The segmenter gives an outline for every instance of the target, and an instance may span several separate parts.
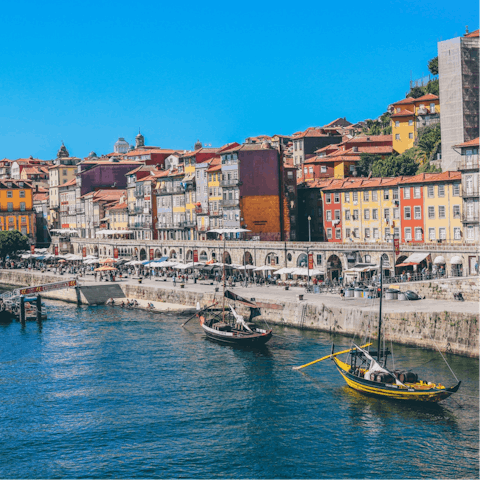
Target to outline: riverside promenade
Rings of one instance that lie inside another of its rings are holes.
[[[384,300],[383,311],[386,322],[386,339],[427,348],[438,348],[445,352],[475,357],[479,357],[479,302],[473,300],[461,302],[453,301],[453,292],[462,291],[467,298],[478,298],[478,278],[472,277],[454,281],[424,282],[413,282],[400,285],[400,291],[410,290],[427,293],[429,298],[413,301]],[[375,336],[375,327],[378,323],[379,299],[357,298],[341,298],[339,294],[325,293],[306,293],[304,288],[294,287],[287,290],[278,286],[243,286],[237,283],[231,290],[248,299],[254,299],[261,309],[262,317],[271,323],[349,335],[362,335],[369,331]],[[153,302],[153,311],[191,312],[199,302],[202,307],[222,299],[222,285],[208,281],[202,281],[195,284],[191,280],[182,287],[178,282],[174,285],[172,279],[158,279],[143,278],[140,284],[139,278],[123,278],[113,282],[96,282],[93,274],[78,278],[81,288],[48,293],[44,297],[80,303],[101,304],[111,297],[118,299],[118,303],[135,298],[142,308]],[[0,270],[0,285],[36,285],[75,278],[69,275],[54,276],[48,272],[17,270]],[[298,299],[303,294],[303,300]]]

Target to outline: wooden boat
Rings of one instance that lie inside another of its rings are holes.
[[[438,402],[458,391],[461,383],[457,378],[457,384],[448,388],[441,384],[420,379],[418,374],[405,370],[397,370],[391,371],[387,366],[387,360],[390,353],[386,348],[382,348],[382,328],[383,264],[381,259],[380,266],[380,303],[378,335],[378,345],[376,351],[366,350],[372,343],[360,346],[353,344],[350,349],[335,353],[332,345],[332,354],[294,369],[300,369],[329,358],[335,363],[336,367],[348,386],[364,394],[389,399],[414,402]],[[342,361],[337,357],[341,354],[348,354],[347,361]]]
[[[377,352],[369,351],[355,344],[348,352],[350,361],[346,362],[341,361],[334,353],[333,345],[331,357],[343,378],[350,387],[364,394],[399,400],[429,402],[438,402],[448,397],[459,390],[461,382],[448,388],[439,383],[435,383],[419,379],[418,374],[404,370],[398,370],[392,371],[387,368],[387,360],[390,353],[387,348],[381,349],[382,341],[382,309],[383,287],[383,265],[380,261],[380,292],[378,338]]]
[[[272,329],[268,328],[264,329],[254,323],[252,319],[260,315],[258,307],[253,303],[226,289],[226,284],[225,263],[223,263],[223,295],[222,306],[220,310],[212,310],[217,307],[216,303],[198,313],[200,324],[205,333],[208,338],[222,343],[246,346],[261,346],[268,342],[272,336]],[[250,308],[250,316],[247,323],[242,315],[239,315],[233,306],[229,304],[229,309],[226,308],[225,301],[226,298],[242,304]],[[223,235],[225,252],[226,233],[238,233],[249,231],[245,229],[217,229],[209,231]]]
[[[229,305],[230,312],[226,312],[223,308],[218,314],[211,310],[202,312],[199,315],[200,324],[208,338],[224,343],[240,345],[257,346],[263,345],[271,339],[272,335],[272,329],[265,329],[261,328],[251,321],[246,322],[243,316],[238,314],[233,306]]]

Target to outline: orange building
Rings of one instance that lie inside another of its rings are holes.
[[[31,184],[22,180],[6,179],[0,181],[0,230],[4,231],[9,230],[17,230],[33,240],[35,237],[35,213],[33,207],[33,190]]]

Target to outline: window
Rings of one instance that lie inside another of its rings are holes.
[[[413,121],[411,118],[408,122],[409,127],[410,126],[413,126]]]
[[[321,168],[321,173],[327,173],[327,167],[322,165]]]
[[[331,228],[327,228],[327,239],[332,239],[332,230]]]
[[[374,220],[378,220],[378,209],[372,209],[372,217]]]
[[[7,211],[12,212],[13,210],[13,203],[9,202],[7,204]]]
[[[352,193],[353,199],[354,204],[357,204],[358,202],[358,192],[354,192]]]
[[[439,219],[445,219],[446,217],[446,211],[445,206],[439,206]]]
[[[376,191],[372,191],[372,200],[373,202],[377,202],[378,200],[378,192]]]
[[[404,219],[406,220],[410,220],[411,218],[411,207],[404,207]]]
[[[415,206],[414,209],[414,219],[418,220],[421,219],[421,207],[419,206]]]
[[[313,167],[309,167],[309,173],[312,174],[313,172]]]
[[[332,219],[332,214],[331,210],[327,210],[326,213],[326,219],[327,221],[331,221]]]
[[[453,218],[460,218],[460,205],[453,205]]]
[[[414,198],[421,198],[421,187],[419,186],[415,186],[414,189]]]
[[[392,188],[392,199],[394,200],[398,200],[399,198],[399,192],[398,188],[394,188],[393,190]]]
[[[330,193],[326,193],[325,195],[325,199],[326,203],[331,203],[331,195]]]
[[[454,227],[454,239],[456,240],[460,240],[461,238],[461,231],[459,227]]]
[[[458,184],[453,184],[453,196],[460,196],[460,184],[456,183]]]
[[[7,198],[12,198],[13,196],[13,192],[11,191],[7,191]]]
[[[370,211],[369,209],[365,209],[364,212],[364,218],[365,220],[369,220],[370,218]]]
[[[364,191],[363,194],[363,200],[365,201],[369,201],[369,191]]]
[[[406,227],[404,230],[405,234],[405,239],[406,241],[410,241],[412,240],[412,236],[411,229],[410,227]]]
[[[335,210],[335,220],[340,220],[341,217],[340,210]]]
[[[416,227],[415,230],[415,240],[418,241],[422,241],[422,228],[420,227]]]
[[[341,239],[341,230],[340,228],[336,228],[335,231],[335,238],[337,239]]]
[[[370,237],[370,230],[369,228],[365,228],[365,239],[369,239]]]
[[[20,190],[19,194],[20,196],[20,198],[25,198],[25,192],[24,190]]]
[[[350,214],[350,210],[345,210],[345,220],[350,220],[351,216]]]
[[[435,105],[436,104],[432,103],[430,105],[430,112],[431,114],[435,114]]]
[[[351,236],[351,230],[350,228],[346,228],[345,233],[346,231],[346,236],[347,238]]]
[[[395,140],[399,141],[400,139],[400,134],[395,134]]]
[[[467,227],[467,239],[472,240],[474,239],[474,227],[471,225]]]
[[[431,240],[431,241],[436,239],[436,237],[435,228],[429,228],[429,240]]]
[[[347,203],[351,202],[350,201],[350,193],[348,192],[347,191],[344,195],[344,201]]]
[[[444,197],[445,195],[445,186],[443,185],[438,185],[438,196],[440,197]]]
[[[440,227],[439,230],[439,239],[444,240],[446,239],[446,228],[444,227]]]
[[[306,166],[304,169],[304,174],[307,174],[308,172],[308,170]]]
[[[435,219],[435,207],[433,206],[429,206],[428,209],[428,218],[431,219]]]
[[[430,198],[434,198],[434,187],[433,185],[429,185],[427,188],[428,196]]]
[[[409,134],[409,139],[413,139],[414,137],[414,135],[411,131]]]
[[[25,211],[26,209],[25,202],[20,202],[20,209],[21,211]]]
[[[390,196],[389,193],[391,192],[387,189],[388,190],[384,190],[384,200],[389,200]]]
[[[359,211],[355,209],[354,211],[353,209],[353,219],[354,221],[359,220]]]
[[[400,122],[399,121],[395,121],[395,126],[397,129],[400,125]]]
[[[340,203],[340,193],[334,193],[334,203]]]
[[[390,216],[390,211],[387,207],[387,209],[384,209],[384,218],[387,220],[389,220]]]
[[[360,238],[359,235],[359,229],[357,228],[355,228],[353,234],[355,238]]]
[[[410,187],[403,187],[403,198],[407,200],[408,199],[410,198]]]
[[[379,232],[378,228],[373,228],[373,238],[375,239],[379,239]]]
[[[65,176],[67,175],[67,170],[64,169],[62,173],[64,177]]]
[[[400,219],[400,209],[398,208],[393,208],[393,218],[396,219]]]
[[[321,265],[322,261],[322,254],[317,254],[316,259],[316,261],[317,265]]]

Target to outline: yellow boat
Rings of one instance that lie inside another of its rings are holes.
[[[371,342],[361,346],[355,344],[349,349],[334,353],[334,346],[332,346],[332,353],[317,360],[294,368],[298,370],[329,358],[333,360],[338,370],[346,382],[348,386],[364,394],[391,399],[406,401],[438,402],[448,397],[459,390],[461,382],[457,380],[457,385],[447,388],[439,383],[435,383],[419,379],[417,374],[409,371],[401,370],[390,371],[387,367],[387,360],[390,353],[387,348],[381,349],[382,329],[382,310],[383,282],[381,273],[380,278],[380,303],[377,351],[367,351],[364,347],[371,347]],[[337,356],[341,354],[348,354],[350,359],[349,363],[342,361]],[[383,272],[382,259],[380,265],[380,272]]]
[[[443,385],[419,380],[417,375],[411,372],[396,371],[392,372],[377,362],[366,350],[355,345],[350,352],[351,360],[350,364],[344,362],[335,356],[331,356],[338,370],[346,382],[348,386],[364,394],[399,400],[430,402],[438,402],[448,397],[459,389],[461,383],[460,381],[454,386],[447,388]],[[364,364],[366,359],[369,365]]]

